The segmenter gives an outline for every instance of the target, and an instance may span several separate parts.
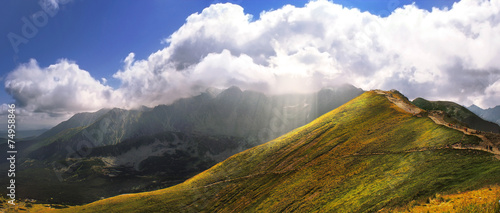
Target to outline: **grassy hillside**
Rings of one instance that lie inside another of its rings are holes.
[[[349,85],[344,85],[339,87],[323,89],[319,92],[307,94],[292,94],[269,96],[259,92],[243,91],[236,87],[220,91],[208,91],[197,96],[178,100],[170,105],[161,105],[151,109],[145,108],[135,110],[111,109],[103,110],[93,113],[81,113],[55,127],[42,136],[27,142],[19,143],[18,178],[28,183],[19,186],[18,190],[23,198],[35,199],[45,203],[78,205],[95,201],[103,197],[108,197],[121,194],[155,190],[178,184],[235,154],[252,147],[262,144],[305,124],[341,105],[361,94],[362,90]],[[8,163],[0,163],[0,169],[9,167]],[[0,181],[9,181],[5,175]],[[86,190],[87,185],[92,185],[92,189]],[[85,167],[78,167],[83,164],[92,165]],[[166,136],[176,135],[173,139]]]
[[[458,125],[461,125],[478,130],[496,133],[500,133],[500,127],[498,124],[488,121],[484,120],[466,108],[457,104],[452,102],[442,101],[429,101],[422,98],[416,98],[412,103],[421,108],[425,110],[439,110],[443,111],[449,115],[447,123],[457,123],[454,119],[458,120]]]
[[[404,206],[393,208],[382,209],[378,212],[387,213],[423,213],[436,212],[459,213],[476,213],[480,212],[485,213],[496,213],[500,212],[500,186],[494,185],[475,190],[451,194],[442,194],[438,193],[426,199],[419,201],[414,200]],[[28,211],[33,212],[54,212],[56,209],[67,208],[63,205],[37,204],[30,201],[17,201],[16,206],[12,206],[7,203],[7,199],[0,197],[0,207],[5,213],[24,212]]]
[[[475,190],[453,194],[437,194],[423,201],[418,202],[416,201],[411,202],[403,207],[400,207],[392,209],[385,209],[380,212],[398,212],[403,213],[409,212],[418,213],[437,212],[460,213],[475,213],[479,212],[488,213],[496,213],[500,212],[500,186],[494,185]]]
[[[322,211],[345,212],[372,211],[402,205],[412,200],[425,198],[440,192],[452,192],[469,190],[500,182],[500,162],[487,153],[479,151],[450,149],[446,146],[462,141],[462,143],[478,143],[479,139],[472,136],[465,136],[460,132],[435,124],[428,118],[418,118],[402,110],[387,100],[384,96],[371,92],[367,92],[357,98],[306,125],[272,141],[233,156],[183,183],[166,189],[143,193],[122,195],[85,205],[61,210],[65,212],[215,212],[254,212],[258,211],[271,212],[290,211],[311,212]]]
[[[59,159],[67,154],[67,146],[75,150],[81,141],[90,141],[96,147],[118,144],[124,140],[143,136],[147,136],[168,131],[173,131],[187,133],[200,133],[208,136],[215,135],[222,135],[243,138],[254,146],[262,144],[306,123],[360,95],[363,91],[350,85],[344,85],[334,88],[324,89],[316,93],[267,96],[262,93],[250,91],[242,91],[236,87],[232,87],[215,94],[208,92],[192,97],[178,100],[170,105],[160,105],[152,109],[140,110],[104,109],[94,113],[81,113],[77,114],[67,121],[63,122],[45,133],[38,138],[40,142],[30,148],[27,152],[36,151],[29,158],[42,159]]]

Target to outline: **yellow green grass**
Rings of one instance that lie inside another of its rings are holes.
[[[478,143],[479,139],[473,136],[463,137],[463,133],[436,124],[429,118],[418,118],[398,108],[384,97],[373,92],[368,92],[306,125],[270,142],[235,155],[179,185],[156,191],[134,194],[121,195],[89,204],[60,210],[64,212],[283,212],[295,211],[302,212],[371,212],[403,205],[411,201],[425,198],[436,194],[470,190],[500,182],[500,161],[493,158],[491,154],[479,151],[465,150],[454,150],[446,146],[456,143]]]
[[[436,212],[459,213],[477,213],[481,212],[486,213],[496,213],[500,212],[500,186],[494,185],[475,190],[453,194],[438,194],[423,201],[417,202],[418,201],[413,201],[403,207],[399,207],[392,209],[385,209],[381,212],[395,212],[404,213],[408,212],[419,213]]]

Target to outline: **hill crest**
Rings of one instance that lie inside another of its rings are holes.
[[[189,212],[206,211],[226,212],[231,211],[245,212],[264,211],[272,212],[281,211],[304,211],[308,212],[322,210],[342,212],[376,211],[386,207],[396,206],[443,191],[452,191],[472,189],[500,181],[500,162],[485,152],[479,151],[455,149],[451,146],[459,142],[466,144],[478,144],[482,141],[474,136],[437,124],[430,118],[424,116],[418,117],[404,110],[386,98],[386,94],[369,91],[306,125],[276,139],[233,156],[181,184],[157,191],[117,196],[80,207],[71,208],[66,211],[85,212],[98,211],[112,208],[118,211],[160,211],[164,210]],[[412,109],[411,105],[394,92],[389,92],[396,100],[401,100]]]

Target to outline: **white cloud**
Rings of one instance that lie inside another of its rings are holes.
[[[224,50],[220,53],[210,53],[199,62],[190,73],[189,80],[190,84],[196,87],[206,87],[210,85],[214,87],[225,88],[235,85],[254,90],[262,90],[266,91],[273,90],[268,86],[272,82],[276,80],[269,68],[254,63],[252,58],[244,54],[237,56],[232,56],[229,50]],[[224,63],[224,67],[220,65]]]
[[[45,68],[40,68],[36,60],[32,59],[27,63],[20,66],[6,76],[5,85],[7,92],[13,96],[19,106],[34,112],[43,112],[55,115],[72,113],[76,112],[98,110],[104,106],[112,100],[113,90],[108,86],[103,85],[92,77],[89,72],[82,70],[73,62],[63,59],[57,63]]]
[[[245,13],[240,6],[231,4],[216,4],[188,17],[185,24],[165,40],[167,47],[152,54],[147,59],[136,59],[134,53],[130,53],[123,61],[124,67],[112,76],[121,81],[121,86],[114,90],[93,79],[86,71],[80,70],[76,64],[64,60],[46,68],[41,68],[32,61],[18,68],[9,75],[6,86],[16,100],[36,110],[47,112],[69,112],[94,109],[111,104],[118,107],[151,106],[163,103],[169,103],[179,98],[195,94],[207,87],[227,87],[232,85],[270,93],[305,92],[340,83],[351,83],[364,89],[397,89],[412,98],[419,96],[431,99],[442,99],[488,107],[500,104],[500,25],[500,0],[462,0],[449,9],[434,9],[430,12],[410,5],[397,9],[387,17],[383,18],[355,9],[348,9],[330,2],[321,0],[311,2],[300,8],[288,5],[276,10],[262,12],[257,20]],[[74,87],[62,82],[76,81]],[[55,76],[62,76],[63,81],[54,81]],[[79,80],[70,80],[78,76]]]
[[[148,58],[149,67],[160,68],[162,75],[152,73],[148,86],[167,81],[182,82],[184,89],[205,87],[217,85],[226,86],[229,82],[247,89],[255,89],[255,79],[259,79],[259,89],[269,92],[311,91],[336,83],[352,83],[365,89],[381,88],[386,89],[396,88],[414,98],[418,96],[434,99],[446,99],[466,104],[475,103],[484,107],[499,103],[497,98],[490,102],[480,101],[479,96],[488,99],[485,89],[500,80],[499,71],[500,41],[494,37],[500,33],[500,23],[499,1],[465,0],[454,5],[451,9],[434,9],[430,12],[410,4],[398,9],[385,18],[347,8],[325,1],[314,1],[301,8],[288,5],[278,10],[263,12],[258,20],[252,21],[252,17],[244,13],[240,6],[229,4],[217,4],[205,9],[202,13],[190,15],[185,25],[167,39],[169,46]],[[243,73],[251,73],[259,78],[247,78],[243,81],[237,79]],[[245,66],[234,66],[234,62]],[[183,73],[180,77],[173,73]],[[240,60],[248,56],[248,60]]]

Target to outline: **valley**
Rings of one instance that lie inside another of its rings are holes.
[[[117,1],[47,0],[25,1],[7,0],[0,9],[3,36],[0,78],[3,88],[0,92],[0,143],[4,148],[0,155],[1,182],[4,188],[0,198],[0,213],[28,212],[33,213],[148,213],[152,212],[193,213],[315,212],[478,213],[500,213],[500,59],[500,0],[395,1],[391,0],[356,1],[352,0],[256,1],[233,0],[189,1],[160,0],[140,1]]]
[[[18,190],[20,195],[26,199],[34,199],[39,202],[68,205],[79,205],[125,193],[134,193],[164,188],[178,184],[235,154],[273,139],[295,128],[303,125],[321,115],[341,105],[362,93],[360,89],[347,85],[334,88],[327,88],[311,94],[292,94],[276,96],[269,96],[251,91],[242,91],[236,87],[220,90],[211,89],[195,97],[180,100],[170,105],[161,105],[156,107],[131,110],[116,109],[103,109],[93,113],[81,113],[58,125],[34,139],[20,142],[20,159],[18,178],[22,184]]]
[[[239,153],[180,184],[156,191],[122,195],[85,205],[61,209],[62,212],[96,212],[112,209],[117,212],[125,212],[133,210],[137,212],[192,212],[207,211],[228,212],[232,211],[245,212],[262,211],[266,212],[287,211],[311,212],[322,211],[361,212],[395,208],[439,194],[447,194],[478,189],[496,184],[500,181],[500,162],[493,153],[474,149],[485,142],[474,133],[468,134],[445,125],[435,123],[431,112],[420,110],[397,91],[369,91],[338,108],[299,128],[274,140]],[[45,211],[50,209],[43,208],[39,211]]]

